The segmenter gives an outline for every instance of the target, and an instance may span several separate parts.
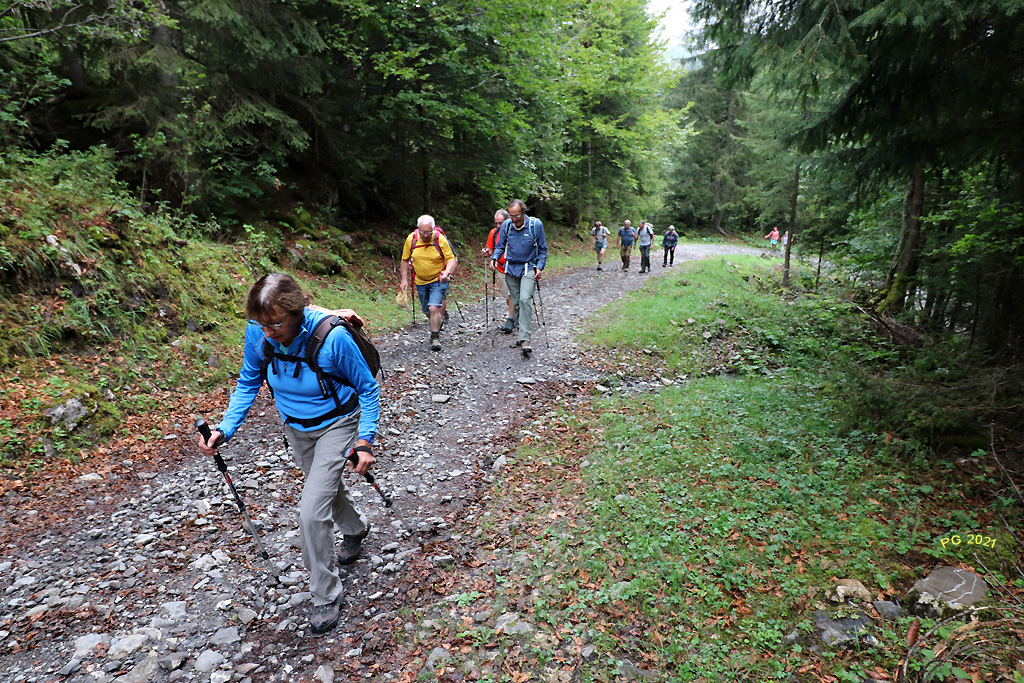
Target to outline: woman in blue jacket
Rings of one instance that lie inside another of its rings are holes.
[[[374,462],[371,445],[376,434],[379,411],[379,386],[350,334],[344,330],[328,333],[316,361],[333,385],[334,394],[325,396],[315,373],[304,361],[305,346],[314,328],[329,313],[317,307],[307,308],[312,298],[287,274],[271,273],[258,280],[247,295],[246,314],[250,318],[245,337],[242,367],[223,419],[206,443],[200,438],[200,450],[211,458],[221,433],[229,441],[247,415],[265,379],[270,387],[296,461],[306,476],[300,502],[301,547],[304,564],[309,571],[314,606],[310,630],[320,634],[336,627],[344,599],[337,563],[354,562],[370,526],[344,485],[343,474],[347,468],[364,475]],[[342,553],[335,559],[335,524],[343,531]],[[264,374],[265,340],[274,352]],[[345,455],[354,445],[359,463],[353,467]]]

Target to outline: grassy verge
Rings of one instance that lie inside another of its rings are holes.
[[[664,278],[622,304],[622,314],[592,334],[609,347],[657,350],[633,374],[690,375],[691,380],[651,395],[596,399],[596,405],[564,403],[532,425],[518,458],[491,490],[488,539],[508,570],[494,573],[493,593],[461,591],[450,636],[463,653],[461,668],[483,679],[612,681],[624,678],[683,681],[762,680],[889,681],[908,652],[907,633],[915,617],[882,622],[867,600],[839,605],[825,597],[839,579],[859,579],[875,599],[899,600],[927,570],[942,563],[973,569],[1006,588],[999,601],[1021,596],[1018,547],[995,513],[1016,521],[1013,501],[999,498],[996,469],[988,458],[906,448],[865,411],[861,396],[847,394],[853,369],[887,380],[912,373],[913,364],[901,351],[879,343],[851,306],[807,293],[780,297],[770,276],[754,260],[732,259],[694,263],[676,280]],[[1004,611],[990,643],[1000,644],[992,660],[974,659],[937,644],[960,624],[945,624],[911,659],[910,672],[919,677],[931,657],[933,681],[959,671],[1012,678],[1011,648],[1021,646]],[[870,636],[847,648],[825,647],[811,637],[815,610],[837,619],[865,612],[874,620]],[[512,612],[535,625],[525,636],[467,627],[473,614],[489,606],[493,613]],[[994,539],[994,549],[950,541],[971,534]],[[921,634],[937,624],[925,618],[918,623]]]

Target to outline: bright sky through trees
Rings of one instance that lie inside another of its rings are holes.
[[[666,57],[671,60],[678,60],[687,54],[684,34],[693,29],[689,13],[689,0],[650,0],[648,4],[648,11],[655,16],[663,12],[665,13],[660,23],[660,38],[666,41]]]

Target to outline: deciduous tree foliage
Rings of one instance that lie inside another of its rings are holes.
[[[17,96],[7,102],[0,130],[6,143],[43,148],[62,138],[78,148],[101,143],[116,149],[125,170],[146,199],[220,217],[273,214],[298,202],[332,209],[339,219],[407,218],[423,211],[450,212],[476,223],[513,196],[531,196],[545,211],[571,221],[607,201],[639,209],[657,202],[663,144],[673,139],[674,126],[659,106],[671,74],[650,39],[654,25],[643,2],[509,1],[498,4],[475,0],[428,3],[406,0],[165,0],[144,12],[98,1],[91,16],[72,25],[62,3],[19,0],[19,12],[0,13],[0,27],[21,37],[0,59],[5,82],[14,84]]]

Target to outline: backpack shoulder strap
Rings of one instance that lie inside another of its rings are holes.
[[[445,234],[440,228],[435,227],[433,235],[433,243],[441,258],[443,263],[443,267],[447,265],[447,260],[440,245],[440,236]]]
[[[318,322],[307,340],[305,348],[305,362],[316,374],[321,391],[324,397],[332,394],[338,402],[337,394],[332,384],[328,381],[327,376],[319,366],[317,358],[327,336],[334,328],[340,324],[341,318],[335,315],[328,315]],[[336,378],[347,384],[341,377]]]
[[[413,231],[412,236],[412,240],[410,250],[410,259],[412,253],[416,248],[434,246],[441,258],[445,266],[447,264],[447,260],[441,247],[439,241],[439,236],[445,233],[439,228],[435,227],[432,237],[432,244],[417,244],[418,240],[418,230]]]

